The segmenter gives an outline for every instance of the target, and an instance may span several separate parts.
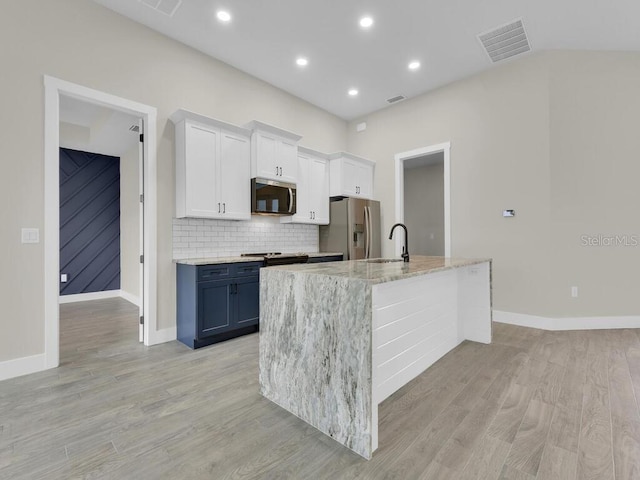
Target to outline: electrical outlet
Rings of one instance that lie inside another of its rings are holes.
[[[578,287],[576,286],[572,286],[571,289],[571,295],[573,298],[577,298],[578,296]]]
[[[66,274],[61,274],[60,277],[60,281],[61,283],[65,283],[68,282],[68,275]]]

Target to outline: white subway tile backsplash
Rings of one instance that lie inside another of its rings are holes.
[[[254,217],[251,221],[245,222],[222,220],[194,219],[173,219],[173,255],[174,259],[236,256],[242,253],[279,251],[285,253],[305,252],[313,253],[318,251],[318,227],[313,225],[281,224],[278,218],[262,217]]]

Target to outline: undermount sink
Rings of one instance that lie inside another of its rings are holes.
[[[378,258],[376,259],[372,259],[364,260],[368,263],[374,263],[378,264],[385,263],[402,262],[404,260],[395,258],[391,259],[382,258]]]

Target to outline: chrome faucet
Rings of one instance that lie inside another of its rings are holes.
[[[401,257],[402,257],[404,262],[409,262],[410,260],[408,246],[408,231],[406,225],[405,225],[401,223],[398,223],[394,224],[391,230],[389,237],[390,241],[392,239],[395,228],[399,226],[403,228],[405,232],[405,244],[404,244]]]

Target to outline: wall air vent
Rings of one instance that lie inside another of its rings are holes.
[[[402,95],[398,95],[387,99],[386,101],[390,104],[396,103],[406,99],[406,97]]]
[[[493,63],[530,51],[531,49],[524,27],[522,19],[518,19],[509,23],[478,35],[478,37],[486,52]]]
[[[173,16],[182,2],[182,0],[138,0],[138,1],[151,8],[170,17]]]

